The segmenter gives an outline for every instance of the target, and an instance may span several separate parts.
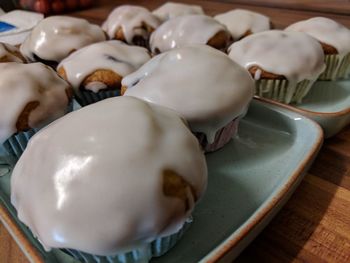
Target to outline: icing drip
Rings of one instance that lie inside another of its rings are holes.
[[[222,31],[226,31],[226,27],[218,22],[214,19],[210,17],[202,15],[190,15],[186,16],[182,16],[169,20],[164,23],[151,35],[150,44],[151,49],[153,53],[156,53],[157,48],[160,52],[164,52],[174,48],[184,47],[190,44],[207,44],[210,39],[215,36],[218,32]]]
[[[170,51],[157,56],[152,59],[135,72],[129,75],[122,80],[122,85],[127,87],[125,95],[137,97],[153,103],[168,107],[177,111],[188,121],[193,132],[201,132],[206,134],[209,143],[213,142],[216,132],[245,111],[254,93],[254,83],[248,72],[232,61],[223,53],[208,46],[202,45],[196,45]]]
[[[249,69],[253,66],[257,66],[270,73],[283,76],[288,80],[288,97],[290,99],[296,88],[296,84],[304,80],[310,80],[309,88],[322,72],[325,68],[323,51],[320,44],[313,38],[303,33],[297,32],[289,32],[277,30],[272,30],[255,34],[247,37],[237,42],[233,43],[229,49],[229,57],[236,62],[247,69]],[[257,73],[254,77],[257,81],[261,74]]]
[[[19,57],[15,55],[16,53],[20,54],[20,51],[14,46],[5,43],[1,43],[0,41],[0,63],[3,58],[5,61],[6,62],[11,62],[24,63],[25,61]]]
[[[97,93],[101,90],[109,88],[108,87],[107,85],[101,82],[91,82],[89,83],[85,86],[86,91],[87,90],[89,90],[95,92],[93,93]]]
[[[217,15],[214,18],[227,27],[232,36],[234,40],[238,40],[245,36],[246,32],[256,33],[268,30],[270,29],[270,20],[268,17],[258,13],[247,10],[240,9],[236,9],[225,13]]]
[[[59,70],[62,66],[65,70],[68,82],[76,89],[80,87],[85,78],[96,71],[101,69],[110,70],[121,76],[125,76],[133,72],[150,59],[150,55],[146,48],[134,46],[129,46],[120,41],[112,40],[110,41],[96,43],[83,48],[73,53],[59,64],[58,68]],[[93,83],[89,83],[85,88],[95,92],[108,87],[102,83],[97,82]]]
[[[73,51],[90,44],[97,42],[104,41],[106,38],[102,29],[96,25],[90,24],[87,20],[65,16],[52,16],[41,21],[32,31],[21,46],[20,49],[24,56],[31,61],[35,61],[35,55],[41,59],[45,60],[58,62],[69,55]]]
[[[180,3],[168,2],[153,11],[152,13],[157,16],[160,20],[164,21],[177,17],[187,15],[191,15],[195,14],[204,15],[204,12],[201,6],[195,5],[191,5]]]
[[[0,142],[3,142],[13,134],[17,132],[16,123],[20,115],[28,103],[36,101],[40,104],[30,112],[28,122],[29,126],[33,128],[37,128],[51,121],[64,115],[67,109],[69,103],[66,91],[70,86],[63,80],[51,69],[40,63],[29,64],[9,63],[0,63],[0,110],[1,114],[0,119]]]
[[[156,16],[155,16],[145,8],[143,7],[128,5],[123,5],[114,9],[109,15],[107,19],[104,23],[102,27],[108,34],[110,38],[114,38],[117,31],[121,28],[123,32],[125,39],[127,43],[132,44],[134,36],[139,35],[143,36],[146,39],[148,39],[149,31],[142,29],[143,25],[145,24],[155,29],[160,25],[160,22]]]
[[[291,25],[284,30],[289,31],[297,31],[306,33],[317,39],[319,41],[332,46],[337,49],[338,53],[342,57],[350,52],[350,31],[349,29],[333,20],[323,17],[315,17],[310,19],[302,21],[296,23]]]
[[[205,159],[197,140],[188,129],[182,119],[172,111],[156,105],[152,105],[131,97],[118,97],[104,100],[71,113],[60,119],[38,133],[32,138],[27,148],[14,169],[11,179],[11,201],[17,210],[19,219],[27,225],[46,248],[70,248],[97,255],[110,255],[140,246],[159,237],[173,233],[179,230],[191,213],[194,206],[194,199],[198,200],[204,193],[207,182],[207,171]],[[171,196],[164,190],[165,176],[170,169],[189,184],[182,186],[184,196],[188,202],[179,197]]]

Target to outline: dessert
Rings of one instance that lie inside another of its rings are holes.
[[[58,76],[52,69],[40,63],[27,64],[13,63],[0,63],[0,138],[0,143],[9,154],[15,161],[21,155],[26,146],[29,139],[39,128],[60,117],[70,110],[70,105],[72,94],[69,84]]]
[[[73,53],[61,62],[58,66],[58,74],[70,83],[74,90],[78,102],[83,106],[99,101],[106,98],[120,95],[121,79],[125,76],[133,72],[146,62],[151,58],[147,49],[136,46],[130,46],[115,40],[96,43],[83,48]]]
[[[122,82],[124,95],[137,97],[146,101],[168,107],[176,111],[187,120],[192,131],[196,134],[204,149],[208,152],[218,150],[231,140],[236,133],[239,120],[246,112],[254,92],[254,82],[246,70],[228,58],[224,53],[205,45],[194,45],[183,48],[176,49],[156,56],[135,72],[123,78]]]
[[[52,16],[41,21],[32,31],[21,46],[20,49],[23,55],[30,61],[39,61],[54,67],[63,59],[76,50],[93,43],[106,40],[105,34],[99,26],[90,24],[87,20],[65,16]]]
[[[225,50],[229,42],[230,36],[226,29],[226,27],[211,17],[203,15],[188,15],[174,18],[169,20],[164,23],[151,35],[150,44],[151,51],[156,54],[162,53],[171,49],[183,47],[192,44],[205,44],[221,50]]]
[[[14,46],[5,43],[1,43],[0,41],[0,63],[7,62],[13,62],[22,63],[26,63],[26,60],[22,55],[19,50],[19,49]]]
[[[293,102],[300,103],[309,91],[312,85],[323,71],[325,67],[324,62],[324,57],[321,46],[315,39],[303,33],[297,32],[291,32],[276,30],[271,30],[251,35],[239,41],[232,44],[229,49],[229,57],[236,62],[247,69],[256,81],[256,94],[260,96],[276,100],[287,104]]]
[[[177,17],[187,15],[197,14],[204,15],[204,12],[201,6],[196,5],[192,5],[181,3],[167,2],[153,11],[152,13],[156,16],[162,21],[164,21]]]
[[[246,36],[260,32],[270,30],[270,19],[266,16],[252,11],[241,9],[235,9],[225,13],[219,14],[214,17],[219,22],[226,26],[232,37],[234,41],[240,40],[242,38]]]
[[[115,39],[123,41],[129,44],[138,45],[148,47],[148,43],[150,34],[161,24],[160,20],[155,16],[147,9],[143,7],[130,5],[123,5],[114,9],[109,15],[107,19],[104,23],[102,27],[107,33],[110,39]]]
[[[17,210],[19,219],[28,226],[47,251],[52,248],[64,248],[78,258],[84,253],[94,254],[93,261],[100,262],[146,262],[151,256],[164,254],[172,245],[167,237],[180,232],[196,203],[204,193],[207,182],[207,171],[205,158],[196,139],[188,129],[184,121],[174,111],[130,97],[115,97],[83,108],[65,116],[44,129],[34,136],[13,171],[11,179],[11,202]],[[161,251],[151,251],[151,242],[163,243]],[[146,257],[141,260],[140,255]]]
[[[298,22],[291,25],[284,30],[289,31],[294,31],[303,32],[313,37],[319,41],[322,46],[325,56],[326,69],[323,74],[320,75],[319,79],[326,80],[330,80],[348,78],[350,74],[350,30],[344,26],[331,19],[323,17],[315,17],[310,19]]]

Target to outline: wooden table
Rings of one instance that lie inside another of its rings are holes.
[[[333,138],[326,140],[320,153],[314,164],[300,186],[290,200],[270,224],[254,242],[240,255],[236,262],[345,262],[350,262],[350,125],[346,129]],[[270,0],[232,1],[227,0],[215,1],[185,1],[202,5],[208,14],[214,14],[235,8],[245,8],[261,12],[271,17],[275,28],[282,28],[293,22],[313,16],[325,16],[335,19],[350,28],[350,4],[348,0],[319,1],[311,0],[288,0],[284,1]],[[0,263],[22,263],[27,261],[22,253],[2,225],[0,225]],[[113,6],[128,1],[110,0],[102,0],[95,8],[75,13],[73,15],[86,18],[93,22],[101,23]],[[128,3],[144,5],[152,9],[164,1],[135,0]]]

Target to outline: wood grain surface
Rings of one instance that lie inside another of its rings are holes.
[[[236,262],[316,262],[329,262],[346,263],[350,262],[350,126],[349,126],[333,138],[326,140],[322,149],[314,164],[306,177],[287,204],[269,225],[237,259]],[[271,17],[273,23],[276,28],[283,28],[293,22],[315,16],[324,16],[332,18],[350,27],[350,1],[344,0],[325,1],[321,0],[288,0],[284,1],[270,0],[259,0],[243,1],[227,0],[215,1],[194,0],[181,2],[198,4],[202,5],[208,14],[214,14],[236,8],[245,8],[263,13]],[[86,18],[93,22],[100,24],[115,5],[126,3],[139,4],[153,9],[165,1],[150,0],[123,1],[100,0],[99,4],[92,9],[71,14],[73,15]],[[0,225],[0,263],[23,263],[28,262],[16,244],[2,225]]]

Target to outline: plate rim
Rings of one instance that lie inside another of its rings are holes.
[[[293,187],[303,173],[308,164],[312,161],[316,154],[320,149],[322,145],[324,137],[323,131],[319,124],[305,116],[301,115],[301,117],[307,119],[314,126],[317,131],[317,135],[316,142],[303,160],[280,190],[258,213],[258,214],[241,229],[239,235],[229,240],[225,240],[213,250],[219,249],[211,256],[209,251],[206,257],[210,256],[206,262],[211,263],[217,262],[227,254],[236,246],[264,220],[280,202],[282,202],[284,197]],[[3,224],[29,261],[33,263],[45,263],[44,259],[37,249],[28,239],[9,213],[4,205],[0,203],[0,220]],[[282,108],[297,114],[301,114],[295,112],[294,107],[268,99],[254,96],[254,100]],[[220,249],[220,247],[224,242],[224,247]]]
[[[317,137],[315,143],[306,156],[288,179],[287,181],[275,196],[264,206],[261,209],[254,218],[241,228],[239,235],[231,239],[227,239],[220,244],[212,251],[213,255],[208,254],[206,257],[209,257],[204,261],[207,263],[212,263],[217,262],[225,256],[244,239],[248,234],[253,232],[255,228],[267,218],[271,214],[273,209],[278,206],[279,203],[283,202],[283,199],[296,184],[308,165],[312,162],[318,152],[321,148],[323,143],[324,138],[324,134],[323,130],[319,124],[313,120],[305,116],[302,115],[300,116],[306,119],[312,123],[317,131]],[[254,96],[254,99],[291,111],[294,113],[296,113],[291,106],[275,101],[257,96]],[[215,250],[219,250],[215,252]],[[221,248],[219,247],[224,246]]]
[[[290,105],[275,101],[271,99],[263,98],[256,95],[255,94],[254,98],[274,103],[286,108],[287,108],[292,111],[296,112],[300,114],[306,113],[319,116],[323,116],[332,117],[332,116],[336,117],[340,117],[345,115],[350,114],[350,106],[347,108],[343,110],[335,112],[321,112],[313,111],[296,107],[297,106]]]

